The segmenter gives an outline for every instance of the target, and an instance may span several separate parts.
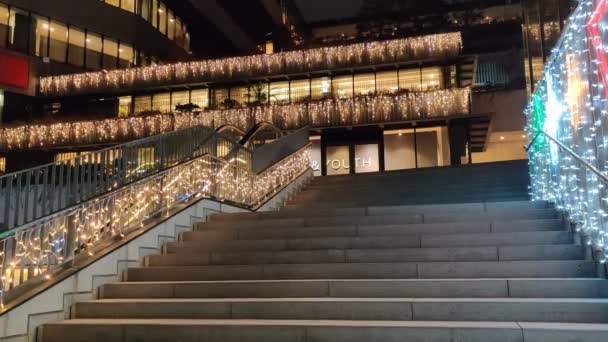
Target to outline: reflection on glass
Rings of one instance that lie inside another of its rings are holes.
[[[172,106],[174,110],[175,110],[177,106],[189,104],[190,102],[190,95],[189,91],[181,91],[177,92],[173,92],[171,96],[172,96]]]
[[[384,148],[385,170],[387,171],[408,169],[412,169],[416,167],[415,144],[414,132],[410,129],[406,130],[392,131],[384,131]]]
[[[204,109],[208,107],[209,105],[209,90],[207,89],[198,89],[196,90],[192,90],[191,93],[191,103],[201,108],[199,109]]]
[[[6,47],[6,43],[8,39],[9,31],[9,16],[8,7],[0,2],[0,47]]]
[[[171,112],[171,93],[164,93],[160,94],[157,94],[153,95],[152,100],[152,111],[157,111],[163,113],[167,113]]]
[[[303,80],[297,80],[291,81],[291,103],[300,102],[309,99],[310,95],[310,82],[307,78]]]
[[[82,67],[84,65],[85,47],[85,35],[83,31],[75,27],[69,27],[69,36],[68,59],[69,64]]]
[[[104,38],[103,43],[103,69],[114,69],[117,67],[118,57],[118,43],[112,39]]]
[[[124,10],[134,13],[135,11],[135,0],[121,0],[121,8]]]
[[[391,71],[378,72],[376,76],[376,86],[378,94],[389,93],[394,93],[398,91],[398,81],[397,70]]]
[[[422,90],[434,90],[443,88],[443,78],[442,71],[440,67],[431,67],[427,68],[423,68],[421,77],[422,79]]]
[[[221,106],[224,104],[225,100],[229,98],[228,93],[229,93],[228,89],[224,88],[220,89],[213,89],[213,94],[214,104],[217,106]]]
[[[248,88],[247,86],[244,86],[240,87],[235,87],[230,89],[230,99],[235,101],[239,104],[246,104],[248,101],[249,96],[248,95]]]
[[[151,96],[138,96],[134,98],[134,114],[140,114],[142,113],[151,111]]]
[[[140,4],[141,4],[140,14],[143,19],[149,22],[151,21],[150,18],[150,7],[151,5],[150,0],[141,0]]]
[[[355,96],[366,95],[371,95],[375,93],[375,86],[376,88],[375,79],[375,75],[371,73],[369,74],[358,74],[354,76],[354,86]]]
[[[127,68],[132,66],[134,63],[134,51],[132,46],[128,44],[120,42],[120,46],[118,51],[119,53],[119,67],[123,68]]]
[[[123,97],[119,97],[119,109],[118,111],[119,117],[128,117],[131,113],[132,97],[130,96],[125,96]]]
[[[347,76],[342,76],[336,77],[332,80],[333,94],[338,98],[349,98],[353,97],[353,76],[349,75],[345,75]]]
[[[92,69],[98,69],[101,67],[102,45],[102,40],[100,36],[93,33],[88,32],[86,39],[86,64],[87,68]]]
[[[68,31],[67,26],[57,22],[53,21],[50,27],[50,50],[49,54],[51,59],[55,61],[65,63],[66,61],[68,35]]]
[[[161,3],[158,10],[159,25],[158,26],[160,32],[166,35],[167,33],[167,9],[165,5],[166,4]]]
[[[50,24],[47,18],[37,16],[33,16],[33,20],[35,21],[35,36],[34,55],[42,57],[48,57],[48,42],[50,30]],[[13,17],[13,15],[10,16]]]
[[[311,84],[311,98],[314,100],[322,99],[331,96],[331,81],[329,77],[323,77],[321,78],[316,78],[312,79]]]
[[[151,20],[153,27],[158,28],[158,21],[159,13],[158,0],[150,0],[152,1]]]
[[[411,91],[419,91],[421,88],[421,76],[420,69],[403,69],[399,70],[399,89]]]
[[[270,103],[289,103],[289,81],[283,82],[272,82],[270,85]]]
[[[167,34],[169,39],[174,40],[175,38],[175,17],[172,11],[168,10],[168,27]]]

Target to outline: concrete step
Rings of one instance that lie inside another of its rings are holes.
[[[482,214],[487,215],[502,216],[534,213],[543,211],[556,213],[556,209],[548,207],[544,207],[539,204],[535,206],[530,202],[508,202],[509,205],[498,206],[494,205],[490,206],[483,203],[434,205],[406,206],[368,207],[350,208],[327,208],[309,209],[305,208],[293,209],[284,209],[279,211],[263,212],[219,213],[210,215],[209,222],[228,221],[244,221],[277,219],[311,217],[352,216],[371,216],[392,215],[415,214],[423,214],[427,215],[440,213],[443,215],[475,215]],[[528,207],[524,207],[527,203]]]
[[[608,280],[596,278],[547,278],[543,279],[401,279],[367,280],[265,280],[243,281],[182,281],[160,282],[128,282],[105,284],[100,288],[99,295],[101,299],[121,298],[125,299],[134,298],[271,298],[344,297],[374,298],[391,297],[406,298],[410,297],[421,298],[543,298],[608,298]]]
[[[517,193],[499,194],[482,194],[471,196],[461,197],[453,195],[448,195],[436,196],[438,195],[421,196],[414,199],[410,196],[395,197],[391,196],[381,197],[369,197],[362,199],[356,199],[345,197],[339,200],[330,201],[322,199],[298,201],[297,197],[287,203],[286,208],[343,208],[354,207],[377,206],[411,205],[467,203],[474,202],[501,202],[524,201],[529,200],[529,195],[526,191]]]
[[[463,213],[407,213],[388,215],[360,216],[355,216],[349,215],[345,216],[317,217],[313,216],[289,218],[281,218],[257,220],[258,219],[231,221],[213,221],[205,223],[200,223],[195,225],[195,230],[213,229],[222,228],[233,228],[237,222],[239,228],[289,227],[310,226],[362,225],[408,224],[419,223],[476,222],[510,221],[533,220],[542,220],[561,219],[561,213],[552,209],[533,209],[528,211],[524,211],[516,213],[507,211],[487,212],[473,214]]]
[[[40,332],[41,342],[102,341],[119,341],[244,342],[366,342],[374,341],[391,342],[465,341],[470,342],[573,342],[594,342],[608,340],[608,325],[602,324],[531,323],[501,322],[456,322],[434,321],[322,321],[300,320],[187,320],[129,319],[116,320],[108,319],[79,319],[45,325]]]
[[[526,299],[504,298],[380,298],[251,298],[229,299],[114,299],[100,300],[78,303],[71,309],[72,318],[151,319],[248,319],[329,320],[421,321],[495,321],[593,323],[608,323],[608,299],[561,299],[539,298]]]
[[[425,235],[397,235],[350,237],[318,237],[314,238],[242,240],[212,240],[208,239],[173,242],[165,244],[165,251],[169,253],[187,253],[207,251],[212,252],[278,251],[301,250],[344,249],[385,249],[425,247],[429,248],[436,247],[465,247],[535,245],[568,244],[574,244],[574,237],[572,233],[565,231],[540,231],[536,232],[485,233],[465,234]],[[195,235],[186,235],[183,237],[202,238]]]
[[[153,255],[147,256],[145,262],[146,266],[182,266],[205,265],[226,265],[324,263],[388,262],[408,262],[419,261],[423,262],[444,261],[488,261],[511,260],[584,260],[584,247],[575,245],[548,245],[546,246],[490,247],[419,248],[362,250],[352,249],[303,251],[263,252],[245,252],[223,253],[197,252],[188,253]]]
[[[175,281],[228,280],[269,280],[276,279],[280,280],[299,279],[387,279],[394,278],[407,279],[418,278],[422,279],[467,278],[575,278],[595,277],[596,273],[595,262],[580,260],[561,260],[557,261],[498,261],[453,262],[381,263],[338,263],[238,265],[175,266],[130,268],[126,273],[126,281]]]
[[[412,224],[365,225],[317,226],[305,226],[294,228],[285,227],[263,228],[258,227],[253,228],[239,224],[214,226],[213,224],[207,225],[200,225],[198,231],[186,232],[182,233],[181,238],[184,241],[234,240],[303,238],[324,237],[384,236],[415,235],[483,233],[549,231],[564,230],[564,222],[559,219],[543,220],[501,221],[487,222],[455,222]]]

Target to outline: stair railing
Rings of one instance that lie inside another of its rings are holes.
[[[2,225],[0,231],[20,226],[104,194],[146,177],[160,172],[185,161],[207,154],[215,156],[222,156],[222,151],[237,151],[238,161],[245,167],[250,167],[252,151],[240,145],[235,141],[221,134],[216,133],[214,129],[203,126],[196,126],[150,137],[96,151],[84,153],[66,160],[58,160],[52,163],[5,175],[0,178],[0,221]]]
[[[204,198],[209,198],[251,209],[258,208],[283,188],[309,170],[309,143],[301,149],[279,161],[269,168],[258,174],[233,162],[205,153],[199,156],[138,180],[96,197],[34,221],[15,229],[0,234],[0,272],[1,276],[0,305],[16,297],[31,287],[49,280],[58,272],[71,266],[77,258],[89,257],[109,246],[127,235],[172,215],[184,206]]]
[[[594,247],[595,259],[603,264],[607,262],[608,251],[608,176],[563,143],[543,130],[539,130],[533,136],[529,144],[525,148],[529,155],[530,159],[531,187],[533,199],[550,201],[556,204],[557,208],[566,211],[572,223],[576,225],[577,231],[581,232],[585,240],[585,244]]]

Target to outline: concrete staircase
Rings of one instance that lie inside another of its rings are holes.
[[[123,282],[101,287],[98,300],[80,303],[72,308],[70,320],[44,326],[38,333],[39,341],[194,341],[217,342],[247,341],[400,342],[436,341],[523,342],[541,341],[562,342],[608,342],[608,281],[598,277],[598,269],[556,209],[548,203],[527,201],[527,175],[525,163],[517,162],[453,168],[418,170],[383,174],[318,178],[280,212],[211,215],[209,223],[197,224],[192,232],[183,233],[179,242],[166,244],[162,254],[148,257],[142,267],[129,269]]]

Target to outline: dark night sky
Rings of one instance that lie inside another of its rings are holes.
[[[364,0],[295,0],[302,14],[307,22],[315,22],[330,19],[340,19],[353,17],[357,15]]]

